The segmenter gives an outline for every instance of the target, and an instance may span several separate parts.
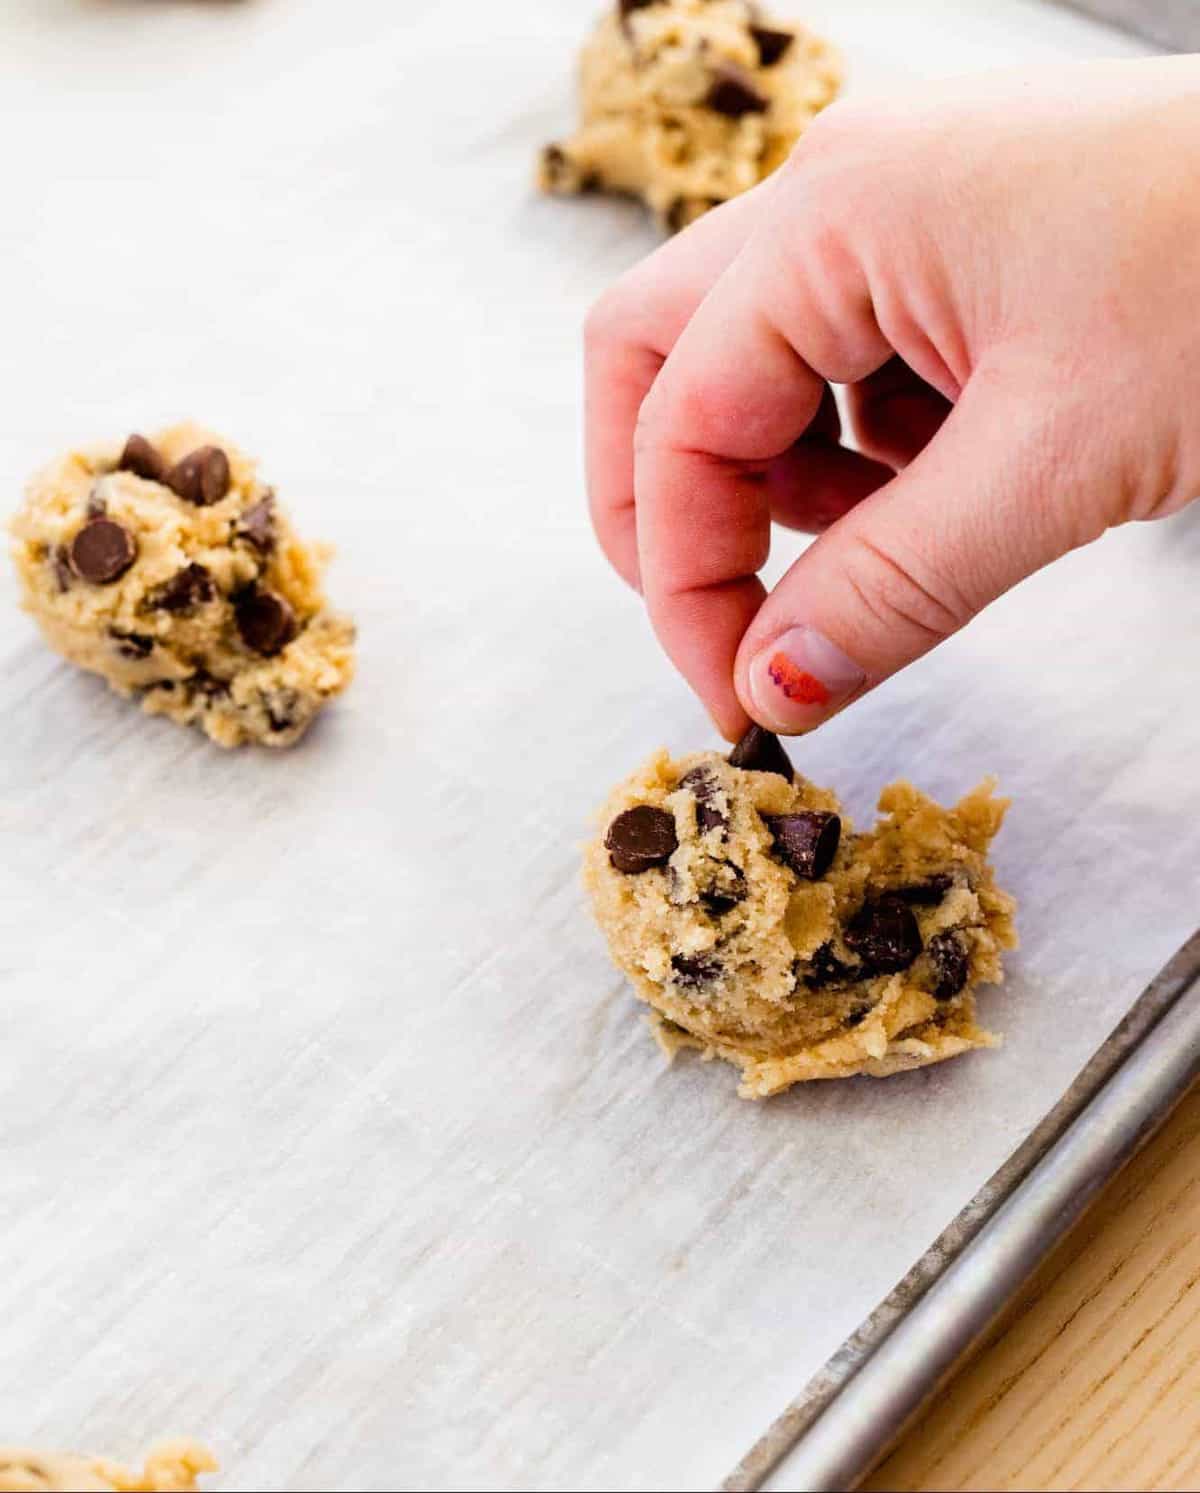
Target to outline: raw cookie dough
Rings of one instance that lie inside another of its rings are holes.
[[[143,1471],[134,1472],[106,1460],[67,1454],[48,1454],[21,1449],[0,1447],[0,1493],[41,1493],[45,1490],[62,1490],[66,1493],[88,1493],[92,1490],[118,1490],[122,1493],[175,1493],[197,1489],[197,1475],[216,1470],[218,1464],[208,1451],[194,1442],[181,1441],[163,1445],[149,1453]]]
[[[354,624],[328,609],[320,581],[327,553],[298,539],[274,494],[257,476],[255,465],[228,442],[192,424],[180,424],[152,437],[73,451],[34,477],[12,526],[14,559],[23,586],[23,601],[52,647],[73,662],[103,677],[114,691],[139,698],[144,711],[200,727],[222,747],[254,742],[283,748],[299,740],[324,704],[347,687],[353,675]]]
[[[599,190],[639,195],[671,231],[677,231],[712,207],[754,186],[781,165],[812,118],[837,96],[842,74],[836,55],[828,45],[801,28],[767,20],[751,0],[610,0],[609,9],[584,48],[581,63],[581,128],[569,139],[545,147],[540,160],[539,184],[547,193],[568,194]]]
[[[883,816],[871,831],[854,834],[834,795],[795,775],[779,741],[755,727],[727,759],[710,751],[674,760],[663,750],[614,791],[601,813],[601,831],[585,852],[584,880],[614,960],[653,1009],[656,1032],[668,1052],[689,1045],[741,1067],[743,1097],[766,1097],[801,1081],[866,1074],[877,1077],[938,1062],[997,1041],[975,1021],[974,988],[1003,980],[1000,950],[1015,947],[1014,900],[997,888],[986,854],[1008,808],[988,780],[948,811],[903,781],[884,789],[878,804]]]

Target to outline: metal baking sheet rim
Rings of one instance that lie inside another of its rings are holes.
[[[729,1493],[745,1490],[847,1490],[857,1486],[991,1327],[1028,1277],[1084,1212],[1092,1199],[1163,1123],[1200,1074],[1200,931],[1196,932],[1160,972],[1050,1112],[887,1297],[772,1425],[720,1486]]]

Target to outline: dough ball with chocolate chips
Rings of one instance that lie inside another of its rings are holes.
[[[987,781],[951,809],[944,809],[906,782],[894,783],[880,797],[881,817],[872,829],[856,834],[834,795],[797,775],[779,740],[756,727],[727,757],[708,751],[673,761],[664,751],[614,791],[600,815],[599,831],[585,852],[584,881],[614,960],[651,1008],[657,1036],[669,1052],[688,1045],[740,1067],[745,1097],[765,1097],[805,1080],[865,1074],[878,1077],[947,1059],[996,1041],[976,1023],[974,989],[1003,979],[1001,951],[1015,946],[1014,901],[998,888],[986,855],[1008,807]]]
[[[71,1453],[48,1453],[20,1448],[0,1447],[0,1493],[81,1493],[85,1490],[123,1490],[127,1493],[184,1493],[198,1488],[198,1476],[217,1470],[217,1461],[205,1447],[188,1440],[163,1444],[150,1452],[142,1469],[131,1469],[101,1458],[86,1457]]]
[[[611,0],[581,58],[581,125],[571,137],[545,147],[539,162],[539,186],[548,193],[566,195],[600,190],[641,197],[671,232],[680,230],[712,207],[753,187],[778,168],[813,117],[836,97],[842,77],[838,58],[824,42],[802,28],[766,22],[755,0]]]
[[[214,434],[186,423],[149,436],[137,432],[113,444],[73,451],[35,476],[12,526],[13,552],[25,602],[51,646],[73,662],[103,677],[116,692],[139,699],[145,711],[199,727],[223,747],[252,742],[284,747],[297,741],[326,703],[348,686],[353,673],[354,625],[328,608],[320,582],[327,552],[300,539],[249,458]]]

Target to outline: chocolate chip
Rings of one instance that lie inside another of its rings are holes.
[[[760,64],[764,67],[770,67],[779,62],[790,48],[796,38],[791,32],[753,24],[749,29],[750,33],[758,48]]]
[[[909,905],[932,906],[939,904],[954,884],[953,876],[947,874],[939,874],[922,882],[901,887],[889,894],[896,896]]]
[[[552,190],[570,191],[574,175],[565,151],[555,143],[544,147],[541,159],[541,174],[544,186]]]
[[[931,937],[926,951],[932,964],[935,980],[932,993],[937,1000],[948,1000],[959,994],[967,983],[969,968],[969,955],[961,938],[954,931],[946,931]]]
[[[203,669],[199,669],[185,681],[193,695],[197,695],[211,701],[228,695],[230,691],[228,682],[218,679]]]
[[[665,216],[666,225],[671,233],[678,233],[690,222],[689,209],[689,200],[681,196],[674,199],[667,208]]]
[[[823,877],[831,865],[840,843],[841,821],[837,814],[804,811],[780,816],[765,815],[764,820],[773,838],[775,851],[781,860],[803,879],[813,880]]]
[[[275,542],[275,530],[274,497],[273,493],[267,493],[242,514],[237,527],[237,535],[252,544],[263,553],[269,553]]]
[[[59,592],[63,593],[70,589],[73,576],[69,560],[69,553],[67,547],[61,544],[57,544],[49,551],[49,561]]]
[[[272,733],[279,733],[294,727],[298,721],[297,709],[300,703],[300,694],[293,689],[285,688],[273,691],[261,693],[261,700],[268,719],[269,728]]]
[[[898,897],[886,896],[867,902],[844,930],[843,937],[847,947],[863,961],[868,974],[893,973],[907,969],[921,953],[922,947],[919,929],[913,913]]]
[[[191,563],[148,593],[142,604],[142,611],[163,610],[174,613],[186,613],[213,598],[215,590],[211,574],[205,567],[197,563]]]
[[[198,506],[209,506],[221,500],[229,489],[230,469],[227,455],[219,448],[211,445],[198,448],[181,459],[165,475],[164,481],[179,497]]]
[[[622,812],[610,825],[605,841],[613,867],[624,874],[638,874],[665,864],[678,846],[674,817],[667,811],[648,805],[641,805]]]
[[[727,759],[730,764],[743,770],[772,772],[784,777],[790,782],[794,780],[794,768],[776,736],[754,724],[735,746]]]
[[[128,437],[118,463],[118,469],[129,471],[145,480],[161,483],[166,479],[166,463],[159,451],[151,442],[136,432]]]
[[[750,113],[763,113],[769,108],[769,101],[756,91],[751,76],[741,68],[733,64],[723,64],[715,70],[713,80],[703,102],[716,112],[730,118],[739,118]]]
[[[806,964],[799,964],[796,971],[797,979],[802,981],[812,989],[820,989],[833,984],[843,983],[855,977],[855,970],[838,957],[831,942],[826,942],[815,951]]]
[[[720,206],[726,199],[715,197],[681,197],[674,199],[666,210],[665,221],[668,230],[673,234],[681,231],[713,208]]]
[[[697,990],[714,983],[722,974],[722,965],[714,955],[701,954],[696,956],[676,955],[672,957],[671,964],[675,983],[684,988]]]
[[[132,534],[116,521],[104,517],[91,520],[81,528],[71,543],[69,554],[72,568],[81,579],[97,585],[111,584],[128,570],[136,558],[137,546]]]
[[[617,7],[618,13],[622,18],[626,17],[636,10],[647,7],[658,2],[658,0],[617,0]]]
[[[717,829],[724,830],[728,824],[728,817],[715,802],[721,786],[709,769],[701,766],[692,769],[680,779],[679,787],[688,789],[695,800],[697,828],[701,834]]]
[[[748,892],[746,880],[742,870],[730,861],[718,863],[714,871],[713,879],[699,894],[699,902],[711,918],[719,918],[746,899]]]
[[[85,508],[85,518],[89,520],[107,515],[107,500],[94,488],[88,498]]]
[[[295,637],[297,629],[295,615],[289,603],[275,592],[264,589],[242,592],[235,600],[235,618],[240,635],[249,648],[266,656],[275,655]]]
[[[109,634],[117,644],[117,653],[128,659],[140,660],[149,656],[153,650],[155,642],[154,638],[147,635],[119,630],[110,626]]]
[[[845,1027],[853,1029],[862,1024],[873,1008],[869,1005],[862,1005],[854,1008],[845,1016]]]

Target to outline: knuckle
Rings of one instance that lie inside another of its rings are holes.
[[[591,353],[629,338],[633,312],[639,303],[637,297],[631,295],[626,276],[606,289],[591,306],[585,316],[583,330],[585,348]]]
[[[703,368],[695,369],[679,366],[667,368],[653,384],[642,402],[635,428],[635,452],[664,448],[719,458],[723,451],[733,409],[730,393]]]
[[[949,637],[968,621],[976,609],[958,587],[922,558],[901,552],[896,545],[881,542],[863,531],[855,536],[843,560],[843,580],[865,612],[892,639],[900,631],[916,642],[930,647]]]
[[[797,163],[835,151],[848,141],[857,137],[863,105],[851,99],[841,99],[825,108],[807,125],[798,148],[790,158],[789,169],[796,169]]]
[[[661,445],[661,433],[664,422],[662,383],[661,378],[653,384],[639,407],[634,429],[633,442],[635,460]]]
[[[608,341],[617,322],[616,305],[616,292],[614,287],[605,292],[595,301],[586,314],[583,327],[584,345],[590,352]]]

